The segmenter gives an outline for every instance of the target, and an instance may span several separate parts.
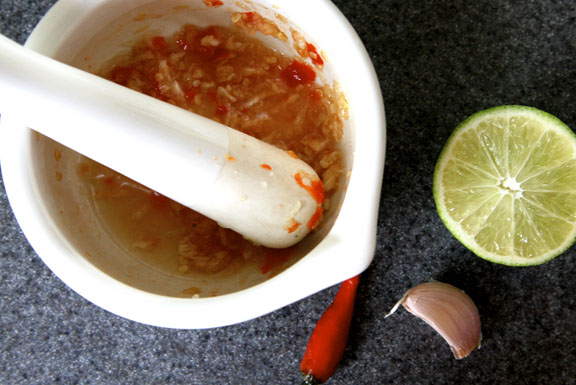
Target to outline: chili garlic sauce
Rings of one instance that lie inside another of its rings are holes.
[[[338,148],[342,133],[342,121],[339,115],[336,93],[329,87],[316,84],[316,70],[324,63],[317,58],[311,65],[283,55],[267,47],[238,28],[210,27],[203,29],[188,25],[170,37],[158,36],[146,39],[134,46],[129,54],[117,58],[99,74],[117,83],[207,117],[293,153],[313,167],[323,181],[325,192],[324,210],[330,207],[330,199],[338,188],[343,167],[342,155]],[[150,266],[176,274],[233,272],[247,263],[254,264],[265,274],[274,274],[295,252],[297,246],[286,250],[274,250],[254,245],[235,232],[221,227],[214,221],[158,194],[95,162],[84,160],[79,166],[79,175],[93,195],[95,206],[106,229],[124,248]]]

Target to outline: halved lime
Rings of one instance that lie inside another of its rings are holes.
[[[552,115],[531,107],[510,105],[491,108],[474,114],[458,126],[448,140],[437,162],[434,177],[434,197],[440,217],[455,237],[479,257],[500,264],[518,266],[536,265],[546,262],[565,251],[576,239],[576,136],[568,126]]]

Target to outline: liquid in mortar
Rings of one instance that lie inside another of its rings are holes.
[[[338,190],[343,171],[342,156],[339,146],[342,135],[342,109],[334,88],[316,83],[316,73],[324,64],[315,47],[308,45],[307,50],[314,53],[313,60],[306,61],[286,56],[265,46],[239,28],[210,27],[202,29],[188,24],[171,36],[152,36],[136,44],[128,54],[113,60],[98,74],[117,83],[212,119],[291,152],[312,166],[322,179],[326,195],[324,210],[329,210],[332,195]],[[185,275],[195,273],[230,274],[247,264],[252,264],[264,274],[273,274],[297,252],[297,246],[284,250],[274,250],[256,245],[231,230],[222,228],[215,222],[89,159],[85,159],[77,166],[81,179],[92,195],[94,204],[106,229],[120,245],[148,265],[166,272]]]

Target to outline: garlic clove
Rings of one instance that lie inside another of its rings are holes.
[[[401,304],[409,312],[423,320],[437,331],[448,343],[456,359],[461,359],[466,357],[475,349],[480,347],[481,339],[481,324],[478,310],[471,298],[461,290],[449,284],[438,282],[429,282],[418,285],[407,291],[386,317],[394,313]]]

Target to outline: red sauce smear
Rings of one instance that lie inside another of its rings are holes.
[[[323,66],[324,62],[321,56],[318,52],[315,46],[309,43],[306,44],[306,45],[309,55],[310,58],[314,64],[320,67]]]
[[[318,204],[315,212],[310,219],[307,224],[308,229],[312,230],[319,224],[322,218],[323,211],[322,206],[324,202],[325,197],[323,184],[321,180],[311,180],[309,185],[305,184],[301,174],[297,172],[294,177],[299,186],[303,188],[308,191],[308,192]]]
[[[287,83],[290,87],[295,87],[302,84],[309,84],[313,82],[316,78],[316,74],[313,68],[304,63],[295,60],[285,68],[282,72],[282,77]]]
[[[260,167],[267,170],[272,170],[272,167],[270,165],[266,164],[261,164]]]
[[[308,191],[308,192],[319,205],[323,204],[325,199],[324,192],[324,188],[323,184],[321,180],[311,180],[309,185],[305,184],[301,174],[297,172],[294,177],[299,186],[303,188]]]

